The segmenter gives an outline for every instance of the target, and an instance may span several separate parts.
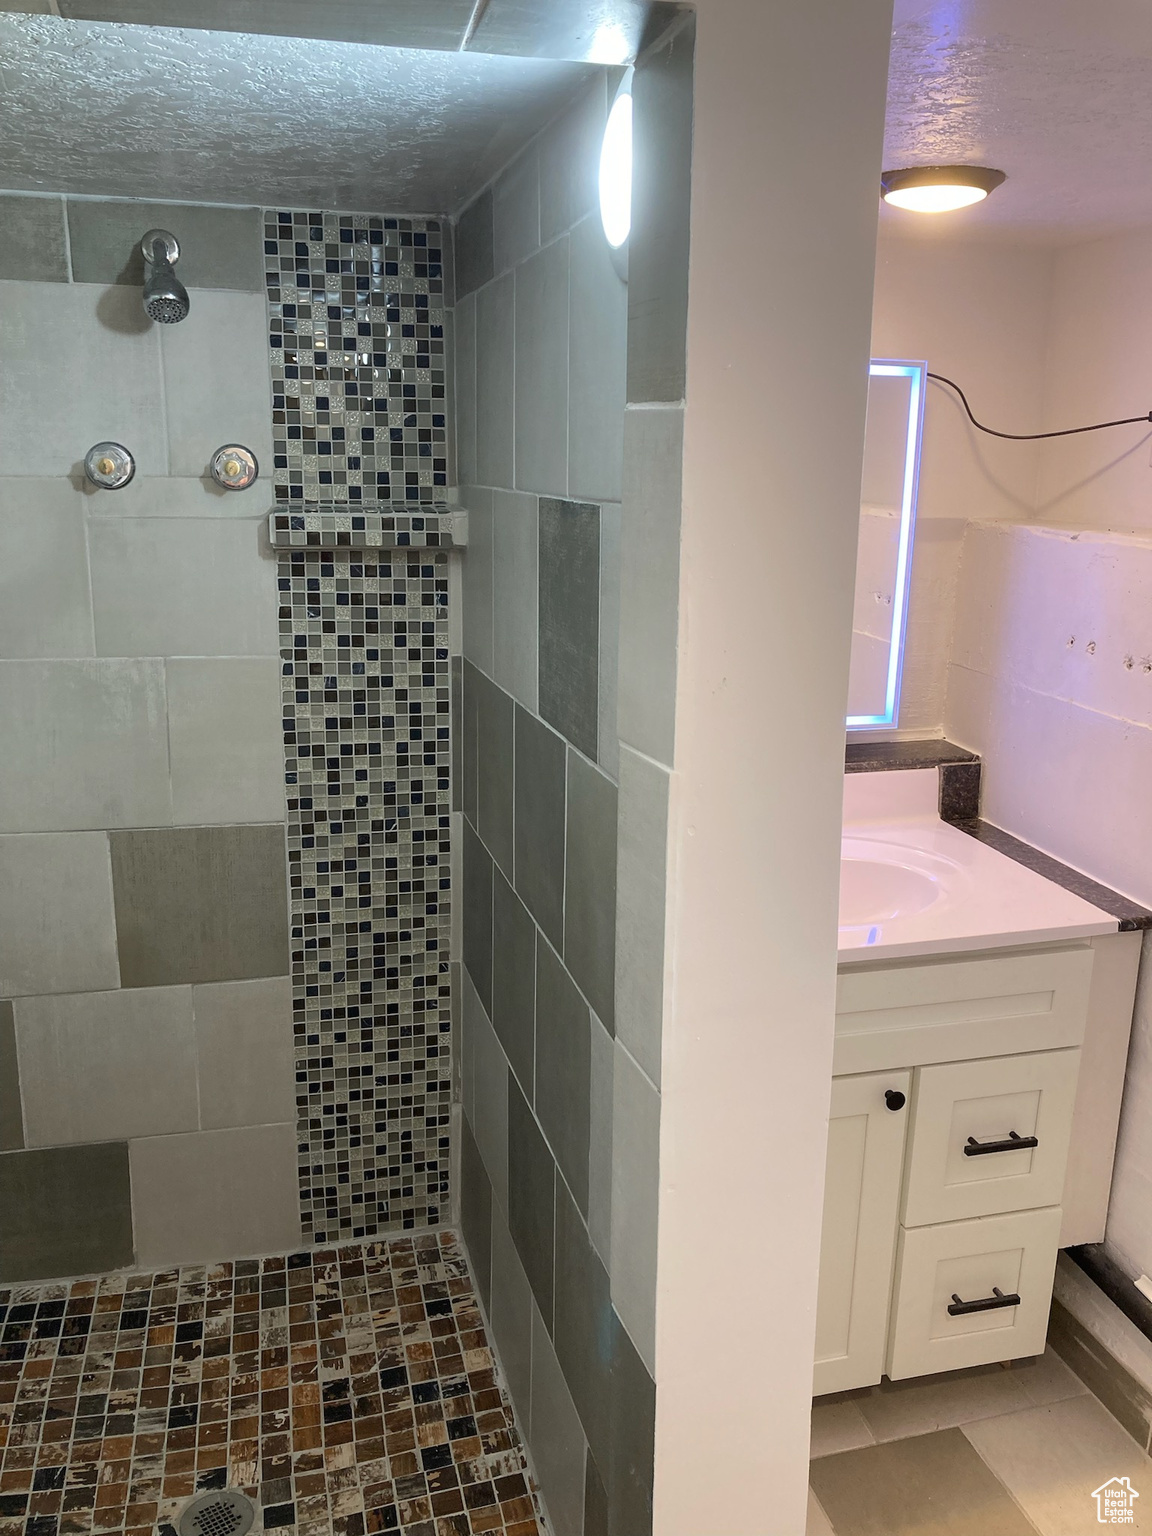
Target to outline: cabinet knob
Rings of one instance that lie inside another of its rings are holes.
[[[885,1100],[887,1108],[891,1111],[895,1112],[903,1109],[906,1103],[906,1096],[903,1092],[893,1089],[889,1089],[885,1091]]]

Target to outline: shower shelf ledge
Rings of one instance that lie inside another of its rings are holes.
[[[466,509],[454,503],[388,501],[351,504],[344,502],[314,502],[274,506],[269,515],[269,535],[273,548],[303,548],[380,549],[405,548],[460,548],[467,545],[468,515]]]

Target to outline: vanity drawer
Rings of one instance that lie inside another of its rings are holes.
[[[1062,1197],[1081,1051],[1072,1049],[922,1067],[917,1071],[909,1156],[907,1156],[903,1225],[910,1227],[1059,1204]],[[1013,1149],[1013,1138],[1037,1144]]]
[[[1060,1207],[1049,1208],[901,1231],[889,1342],[887,1375],[897,1379],[1040,1354],[1044,1351],[1061,1220]],[[1018,1297],[1017,1303],[1004,1305],[1002,1298]],[[991,1305],[971,1308],[979,1301]]]
[[[842,968],[838,983],[834,1073],[838,1075],[1078,1046],[1084,1035],[1094,954],[1089,945],[972,960],[925,961],[872,969]]]

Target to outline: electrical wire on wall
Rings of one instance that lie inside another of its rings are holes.
[[[983,424],[974,415],[964,392],[958,384],[943,375],[928,370],[927,377],[952,389],[959,398],[972,425],[982,432],[1003,439],[1018,441],[1027,441],[1056,438],[1131,424],[1152,424],[1152,411],[1144,415],[1093,424],[1085,426],[1057,431],[1027,434],[1016,434],[999,431]]]

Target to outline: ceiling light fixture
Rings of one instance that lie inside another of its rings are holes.
[[[886,171],[881,176],[882,195],[885,201],[905,210],[926,213],[936,213],[956,210],[982,201],[1006,179],[1005,172],[981,166],[952,165],[948,166],[925,166]]]

